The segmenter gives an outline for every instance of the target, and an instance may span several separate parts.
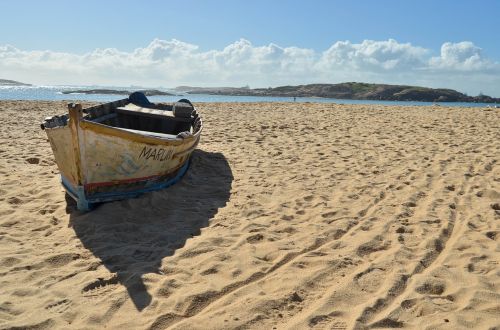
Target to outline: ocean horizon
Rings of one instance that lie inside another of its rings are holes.
[[[122,94],[89,94],[79,93],[63,94],[63,91],[74,90],[97,89],[107,89],[133,91],[143,89],[154,89],[175,94],[171,96],[151,96],[147,97],[153,102],[174,102],[182,98],[186,98],[193,102],[217,102],[226,103],[233,102],[237,103],[248,102],[300,102],[323,103],[348,104],[361,104],[415,106],[436,105],[459,107],[486,107],[494,105],[490,103],[448,102],[395,101],[361,100],[312,97],[301,97],[247,96],[196,94],[178,92],[173,89],[165,88],[150,88],[133,86],[129,87],[117,86],[104,86],[45,85],[41,86],[0,86],[0,100],[23,100],[46,101],[82,101],[107,102],[127,97]]]

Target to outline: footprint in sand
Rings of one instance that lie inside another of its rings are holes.
[[[19,205],[24,203],[24,201],[16,197],[12,197],[8,199],[8,203],[14,205]]]
[[[343,315],[343,313],[338,311],[334,311],[326,315],[317,315],[310,318],[308,322],[309,327],[315,327],[320,326],[322,329],[324,325],[326,329],[326,324],[331,322],[337,317],[339,317]],[[343,321],[337,321],[332,324],[331,325],[330,329],[346,329],[347,327],[347,323]]]
[[[40,210],[39,209],[39,214],[43,215],[47,214],[51,214],[55,212],[57,210],[58,206],[56,205],[48,205],[47,207]]]
[[[496,231],[490,231],[485,234],[486,236],[487,237],[492,240],[496,240],[498,235],[498,232]]]
[[[261,233],[257,234],[247,237],[247,242],[252,243],[256,243],[263,240],[264,238],[264,237]]]
[[[82,290],[82,293],[86,296],[98,296],[100,291],[115,288],[119,281],[117,276],[114,276],[108,279],[99,278],[85,286]]]
[[[390,243],[386,241],[385,242],[381,236],[376,236],[375,238],[370,241],[360,245],[357,249],[357,255],[361,257],[365,256],[378,251],[386,250],[390,247]]]
[[[495,271],[498,267],[498,261],[492,259],[486,255],[483,255],[479,256],[471,257],[467,267],[468,272],[478,274],[487,274],[493,271]]]
[[[496,204],[492,204],[491,207],[495,212],[498,215],[500,215],[500,203],[494,203]]]
[[[309,195],[302,198],[307,202],[309,202],[313,200],[314,196],[313,195]]]
[[[404,203],[403,205],[407,207],[412,207],[412,208],[417,206],[417,204],[415,202],[411,201]]]
[[[204,276],[218,273],[219,272],[217,268],[217,267],[213,266],[215,267],[211,267],[201,272],[200,271],[200,275]]]
[[[46,306],[45,305],[45,309],[51,311],[51,312],[62,313],[68,309],[71,303],[71,301],[67,299],[64,299]]]
[[[363,271],[358,273],[354,276],[353,280],[363,291],[370,292],[374,292],[378,290],[385,280],[385,269],[378,267],[369,267]]]
[[[32,157],[24,159],[30,164],[39,164],[40,160],[39,158],[35,157]]]
[[[408,299],[403,301],[402,301],[400,305],[403,309],[411,309],[417,303],[417,299]]]
[[[440,295],[445,291],[446,287],[445,283],[441,280],[434,278],[429,278],[415,288],[415,291],[421,294],[425,294]]]
[[[81,258],[81,255],[77,253],[60,253],[62,254],[57,254],[49,257],[45,259],[44,264],[51,267],[61,267],[66,265],[76,260]]]
[[[5,267],[11,267],[15,265],[20,263],[21,261],[20,259],[13,257],[9,257],[2,259],[0,262],[0,266]]]
[[[292,234],[297,232],[297,230],[293,227],[284,227],[286,228],[276,230],[275,232],[278,233],[283,233]]]

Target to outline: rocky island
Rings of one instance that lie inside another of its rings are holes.
[[[0,79],[0,86],[33,86],[30,84],[28,84],[12,80],[2,79]]]
[[[124,90],[106,89],[82,89],[78,90],[72,90],[62,91],[62,94],[102,94],[123,95],[130,95],[133,91]],[[147,96],[176,96],[170,93],[158,90],[150,89],[152,90],[137,90],[143,93]]]
[[[272,88],[261,88],[251,89],[247,87],[236,88],[232,87],[219,87],[209,88],[182,86],[175,88],[176,91],[194,94],[227,95],[250,96],[305,97],[317,97],[341,99],[373,100],[396,101],[415,101],[438,102],[471,102],[494,103],[500,103],[500,98],[494,98],[486,95],[470,96],[455,90],[438,88],[439,89],[415,86],[361,83],[355,82],[346,82],[348,83],[330,84],[313,84],[293,86],[283,86]]]

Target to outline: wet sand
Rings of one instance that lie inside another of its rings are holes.
[[[104,204],[89,213],[78,212],[62,190],[50,146],[39,124],[44,117],[65,112],[65,102],[0,101],[0,229],[0,328],[159,329],[289,329],[414,328],[451,329],[500,327],[500,248],[500,109],[285,103],[206,103],[197,105],[205,124],[202,140],[185,177],[173,187],[134,199]]]

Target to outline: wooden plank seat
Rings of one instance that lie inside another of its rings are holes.
[[[165,119],[165,117],[172,121],[182,122],[187,123],[191,123],[194,118],[175,117],[171,111],[154,109],[142,107],[132,104],[128,104],[123,107],[117,107],[115,110],[116,113],[127,115],[141,116],[153,118],[158,119]]]

